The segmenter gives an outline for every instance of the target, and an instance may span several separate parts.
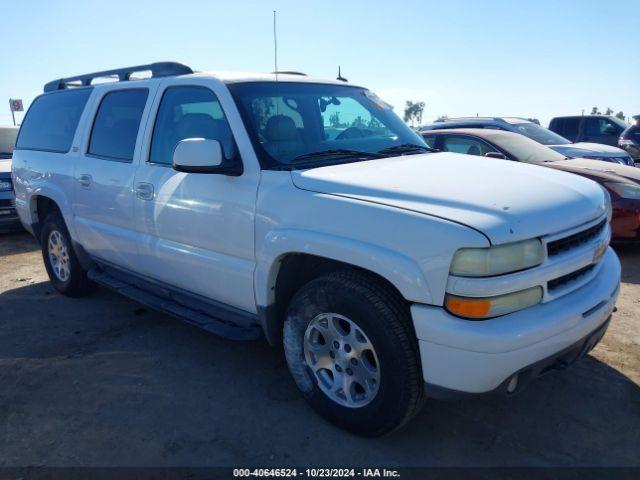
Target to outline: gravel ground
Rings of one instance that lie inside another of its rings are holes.
[[[282,353],[262,341],[237,343],[221,339],[174,319],[149,310],[103,288],[84,299],[68,299],[56,293],[48,283],[37,243],[27,234],[0,235],[0,466],[282,466],[286,465],[483,466],[640,466],[640,247],[618,250],[623,264],[623,285],[617,311],[603,340],[591,354],[568,371],[544,377],[516,398],[485,398],[453,402],[430,401],[407,429],[379,439],[362,439],[340,431],[317,417],[299,396],[288,374]]]

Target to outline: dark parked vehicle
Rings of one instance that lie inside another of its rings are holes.
[[[636,163],[640,162],[640,115],[634,116],[635,124],[627,128],[622,134],[619,139],[619,147],[627,151]]]
[[[15,208],[15,198],[11,176],[11,160],[19,127],[8,126],[10,127],[0,127],[0,232],[18,230],[22,228]]]
[[[610,194],[613,208],[613,215],[611,223],[613,240],[619,242],[631,241],[635,242],[640,241],[640,170],[633,167],[587,159],[567,159],[550,148],[521,135],[505,131],[482,129],[448,129],[422,132],[423,137],[428,145],[439,150],[493,158],[532,163],[577,174],[595,181],[604,187]]]
[[[605,115],[586,115],[582,116],[570,116],[556,117],[551,120],[549,125],[549,129],[573,142],[590,142],[614,146],[618,146],[618,140],[622,133],[629,125],[625,122],[617,117]]]

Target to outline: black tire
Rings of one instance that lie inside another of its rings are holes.
[[[327,274],[308,283],[295,294],[288,307],[283,330],[285,354],[290,371],[299,388],[314,410],[327,420],[344,429],[363,436],[378,436],[397,430],[413,417],[423,407],[424,387],[417,342],[411,320],[408,305],[395,291],[375,276],[356,270],[344,270]],[[379,365],[380,379],[377,392],[369,404],[356,408],[342,405],[320,390],[316,376],[306,363],[304,351],[304,336],[310,322],[320,314],[328,312],[341,315],[350,319],[363,331],[374,347]]]
[[[71,239],[61,213],[56,209],[52,209],[47,215],[42,225],[40,242],[43,259],[50,281],[56,290],[65,296],[74,297],[79,297],[87,295],[91,291],[92,284],[87,277],[86,272],[81,266],[72,245]],[[69,274],[67,279],[63,280],[55,273],[49,255],[49,240],[52,232],[58,232],[64,241],[68,254],[68,260]]]

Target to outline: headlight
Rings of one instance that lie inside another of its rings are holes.
[[[0,191],[8,191],[12,190],[12,185],[10,181],[8,180],[0,179]]]
[[[447,295],[445,299],[445,305],[448,311],[457,316],[472,319],[485,319],[505,315],[541,303],[543,292],[540,286],[508,294],[492,297],[479,298],[461,297],[451,295]]]
[[[544,258],[544,249],[539,239],[532,239],[524,241],[484,248],[464,248],[457,251],[454,255],[450,270],[451,275],[469,277],[482,277],[493,276],[522,270],[541,264]]]
[[[611,182],[604,183],[604,185],[614,192],[619,196],[626,199],[640,199],[640,186],[631,184],[627,184]]]

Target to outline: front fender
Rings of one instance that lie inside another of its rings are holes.
[[[268,307],[274,303],[275,285],[281,259],[288,254],[297,253],[313,255],[350,264],[373,272],[383,277],[395,286],[406,300],[427,304],[433,304],[432,293],[418,264],[410,258],[397,252],[369,243],[329,234],[299,229],[278,229],[267,232],[257,256],[257,265],[254,280],[256,303],[259,307]]]

